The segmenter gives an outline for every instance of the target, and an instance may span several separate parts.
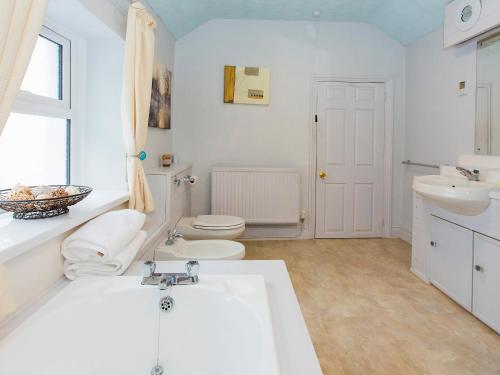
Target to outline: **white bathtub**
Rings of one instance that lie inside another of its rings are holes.
[[[200,284],[193,286],[177,286],[168,291],[161,291],[155,286],[140,286],[140,277],[107,277],[80,279],[72,283],[50,301],[0,343],[0,374],[74,375],[149,374],[157,363],[164,368],[163,375],[279,375],[279,369],[265,285],[263,276],[228,276],[200,276]],[[171,312],[160,312],[159,299],[167,294],[174,298],[175,304]]]

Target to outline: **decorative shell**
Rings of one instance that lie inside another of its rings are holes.
[[[73,186],[69,185],[71,186],[66,187],[65,190],[69,195],[75,195],[80,193],[80,191],[77,187]]]
[[[30,200],[35,199],[35,197],[32,191],[29,187],[17,184],[12,188],[10,193],[7,198],[9,200],[14,200],[12,201],[21,200]]]
[[[48,199],[52,198],[52,196],[48,194],[40,194],[36,196],[36,198],[37,200]]]
[[[58,188],[54,190],[53,190],[48,194],[53,198],[67,197],[69,195],[65,190],[64,188]]]

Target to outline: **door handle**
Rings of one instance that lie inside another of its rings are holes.
[[[319,174],[319,178],[324,180],[324,178],[325,180],[327,176],[326,172],[322,171],[320,171]]]
[[[476,271],[483,272],[484,270],[484,268],[483,267],[479,265],[475,265],[475,267],[474,267]]]

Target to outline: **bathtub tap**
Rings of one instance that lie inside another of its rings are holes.
[[[167,289],[169,287],[179,285],[196,285],[199,281],[198,273],[200,268],[198,261],[190,261],[185,264],[186,272],[184,273],[155,273],[156,265],[155,261],[145,261],[143,271],[142,285],[158,285],[161,290]]]

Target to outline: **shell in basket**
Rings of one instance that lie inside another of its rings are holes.
[[[69,212],[68,207],[81,201],[91,193],[92,188],[86,186],[70,185],[29,186],[31,187],[17,185],[11,189],[0,190],[0,208],[6,211],[13,212],[14,219],[34,219],[51,217],[60,215]]]

